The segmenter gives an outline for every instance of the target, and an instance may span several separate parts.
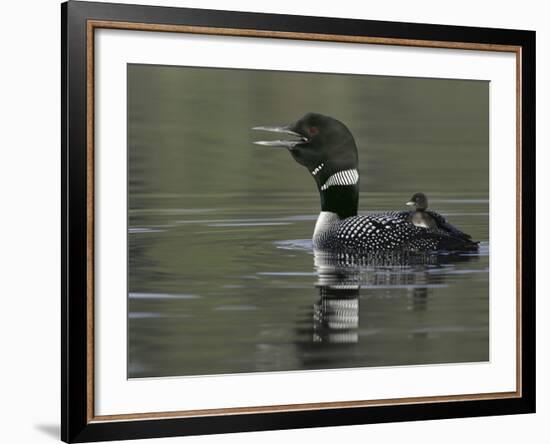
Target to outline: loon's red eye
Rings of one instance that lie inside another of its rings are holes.
[[[308,131],[310,135],[314,135],[318,134],[319,130],[317,127],[310,127],[308,130]]]

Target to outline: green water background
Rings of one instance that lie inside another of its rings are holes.
[[[128,147],[129,333],[128,377],[165,376],[483,361],[489,358],[488,252],[489,248],[489,82],[477,81],[298,73],[138,65],[128,65]],[[347,336],[316,335],[315,306],[319,299],[319,270],[315,268],[308,244],[319,209],[319,198],[309,173],[293,161],[286,151],[252,145],[252,141],[267,136],[250,130],[255,125],[288,123],[311,111],[326,114],[345,122],[355,136],[360,156],[361,187],[360,212],[404,209],[404,202],[417,190],[428,194],[431,208],[444,214],[447,219],[483,243],[479,254],[465,262],[364,270],[357,312],[358,327],[344,332]]]

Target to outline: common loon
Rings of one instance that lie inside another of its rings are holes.
[[[406,201],[406,205],[414,207],[416,211],[412,212],[409,217],[409,219],[414,226],[433,229],[437,228],[437,224],[432,216],[426,211],[428,207],[428,201],[427,196],[423,193],[415,193],[407,203]]]
[[[252,129],[280,133],[294,137],[290,139],[253,142],[259,145],[286,148],[297,162],[307,168],[315,181],[320,194],[321,210],[315,226],[313,237],[313,245],[315,249],[361,252],[384,251],[423,251],[446,250],[453,251],[476,250],[478,243],[472,241],[470,236],[453,227],[440,215],[430,210],[429,215],[434,219],[436,226],[432,228],[417,227],[410,221],[411,211],[400,211],[363,215],[357,215],[359,191],[358,153],[354,139],[349,129],[341,122],[333,118],[315,113],[308,113],[294,123],[281,126],[257,126]]]

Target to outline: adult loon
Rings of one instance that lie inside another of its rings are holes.
[[[411,211],[401,211],[362,215],[357,215],[359,191],[358,153],[354,139],[349,129],[341,122],[333,118],[315,113],[308,113],[294,123],[281,126],[255,126],[254,130],[266,131],[280,133],[294,137],[283,140],[259,141],[253,143],[265,146],[286,148],[297,162],[308,169],[316,183],[320,195],[321,211],[316,223],[313,236],[313,245],[315,249],[360,252],[385,251],[424,251],[447,250],[451,251],[476,250],[478,243],[472,241],[471,237],[452,226],[440,214],[429,211],[437,226],[429,228],[416,226],[410,221]]]

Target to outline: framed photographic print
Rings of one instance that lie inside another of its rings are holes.
[[[62,401],[62,440],[77,442],[523,413],[535,411],[535,32],[524,31],[68,1],[62,5]]]

